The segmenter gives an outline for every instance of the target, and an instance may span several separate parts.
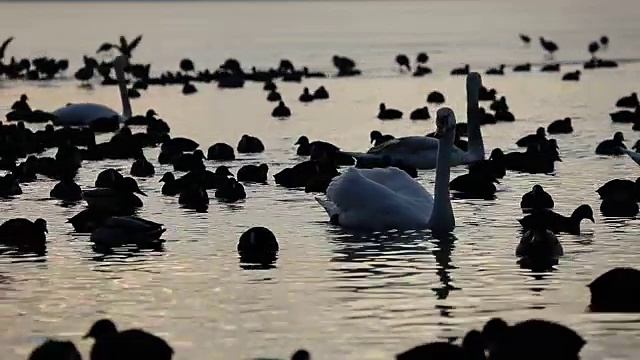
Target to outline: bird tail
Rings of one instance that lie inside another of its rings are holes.
[[[318,197],[314,197],[315,200],[322,206],[329,216],[330,218],[334,216],[335,215],[339,215],[339,210],[335,204],[328,200],[325,200]]]

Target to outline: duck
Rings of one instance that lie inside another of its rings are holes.
[[[433,91],[427,95],[427,100],[426,98],[427,103],[439,104],[443,104],[445,101],[445,97],[441,92],[437,91]]]
[[[249,134],[244,134],[239,141],[236,148],[238,153],[260,153],[265,151],[265,147],[260,139],[256,137],[248,135]]]
[[[16,177],[13,173],[8,173],[5,175],[0,177],[0,198],[6,198],[14,196],[21,195],[22,191],[21,187]]]
[[[282,97],[280,93],[276,90],[274,89],[269,92],[267,96],[267,101],[272,102],[278,102],[282,101]]]
[[[537,184],[533,186],[532,190],[524,194],[521,199],[520,206],[524,213],[547,209],[553,209],[555,204],[553,199],[550,194],[545,191],[541,185]]]
[[[517,141],[516,140],[516,145],[519,147],[527,147],[532,143],[540,144],[545,143],[546,143],[547,139],[546,138],[546,131],[544,127],[538,127],[535,134],[530,134],[523,137]]]
[[[502,64],[497,67],[491,68],[486,71],[485,74],[490,75],[505,75],[504,70],[506,66],[507,65]]]
[[[469,164],[468,167],[469,172],[479,172],[483,173],[490,174],[496,179],[502,179],[506,174],[506,167],[505,154],[500,148],[496,148],[491,151],[489,159],[481,160]]]
[[[384,103],[380,103],[377,118],[381,120],[392,120],[401,119],[403,115],[403,114],[400,110],[388,108],[386,106]]]
[[[470,71],[470,67],[469,64],[465,64],[463,67],[455,68],[450,71],[450,75],[468,75]]]
[[[495,183],[500,183],[492,172],[485,172],[475,170],[477,171],[470,171],[466,174],[461,175],[453,179],[449,184],[450,190],[455,192],[455,196],[459,198],[472,199],[482,199],[491,200],[495,198],[496,188]]]
[[[166,151],[173,153],[186,152],[192,152],[199,148],[199,144],[192,139],[181,137],[175,137],[173,138],[167,137],[162,141],[161,150]]]
[[[501,318],[493,318],[486,323],[482,330],[482,337],[486,346],[489,350],[489,359],[579,359],[579,353],[587,342],[573,330],[560,324],[545,320],[537,319],[529,319],[510,326]]]
[[[451,360],[485,360],[485,351],[482,336],[480,332],[476,330],[470,330],[463,339],[461,346],[453,344],[449,342],[433,342],[419,345],[396,355],[395,360],[406,360],[429,359],[438,360],[442,359]]]
[[[640,312],[640,270],[630,267],[615,267],[600,275],[588,285],[590,292],[590,299],[589,310],[592,312],[607,312],[630,313],[636,313]]]
[[[61,181],[56,184],[50,192],[50,197],[56,199],[72,202],[78,201],[82,200],[82,191],[80,186],[70,177],[64,177]]]
[[[520,64],[513,67],[513,72],[530,72],[531,70],[531,63],[523,63],[525,64]]]
[[[33,111],[28,103],[28,97],[26,94],[22,94],[19,99],[19,100],[14,102],[11,107],[10,109],[14,111],[21,112],[29,113]]]
[[[426,120],[430,119],[430,115],[428,107],[424,106],[425,107],[418,108],[414,110],[410,113],[410,119],[413,120]]]
[[[522,258],[525,258],[530,261],[541,261],[553,259],[556,259],[564,255],[564,250],[556,235],[551,231],[544,228],[544,225],[539,225],[526,231],[523,235],[515,251],[515,255]]]
[[[563,119],[554,120],[547,128],[547,133],[552,134],[569,134],[573,132],[572,121],[571,117],[567,117]]]
[[[178,203],[184,208],[187,209],[197,210],[198,211],[207,209],[209,204],[209,198],[207,193],[204,188],[200,185],[196,183],[188,183],[180,190]]]
[[[615,106],[621,108],[629,108],[634,109],[640,106],[640,101],[636,92],[632,92],[630,95],[622,97],[616,101]]]
[[[207,160],[228,161],[235,160],[235,155],[233,147],[225,143],[216,143],[208,148],[207,155]]]
[[[384,136],[380,131],[376,130],[374,130],[370,132],[370,144],[373,144],[373,146],[377,146],[387,141],[395,139],[396,138],[392,135],[388,134],[384,134]]]
[[[28,360],[48,360],[55,359],[78,360],[82,360],[81,354],[73,342],[69,341],[61,341],[52,339],[48,339],[36,347],[29,355]]]
[[[98,188],[84,191],[82,195],[89,208],[102,209],[106,211],[117,212],[126,212],[143,206],[141,199],[137,197],[134,193],[146,196],[139,187],[136,181],[130,177],[126,177],[116,183],[114,187],[108,188]]]
[[[287,107],[283,101],[279,101],[279,103],[273,110],[271,114],[272,117],[277,118],[287,118],[291,116],[291,112],[289,108]]]
[[[240,257],[240,261],[246,263],[257,263],[261,264],[273,262],[277,256],[279,249],[279,245],[276,237],[272,231],[267,228],[261,226],[257,226],[249,229],[242,233],[237,244],[237,250]]]
[[[640,208],[637,202],[634,198],[604,198],[601,203],[600,207],[600,211],[603,216],[608,217],[634,217],[640,212]]]
[[[617,123],[636,123],[640,122],[640,106],[637,106],[634,111],[622,110],[615,112],[609,114],[612,122]]]
[[[395,59],[395,61],[398,65],[400,67],[400,71],[404,71],[402,70],[405,69],[408,71],[411,71],[411,68],[410,61],[407,55],[403,54],[398,54]]]
[[[426,136],[408,136],[391,140],[370,149],[365,153],[355,152],[343,152],[364,164],[368,161],[376,163],[384,156],[390,156],[394,162],[402,163],[413,168],[426,170],[435,168],[438,155],[439,139]],[[480,125],[478,105],[478,95],[479,89],[482,85],[481,78],[478,73],[471,73],[467,78],[467,100],[468,126],[468,151],[464,151],[456,147],[452,147],[451,162],[452,166],[467,164],[484,159],[485,154]]]
[[[155,175],[155,171],[154,167],[146,158],[142,152],[139,153],[132,165],[130,171],[130,175],[137,177],[151,177]]]
[[[575,71],[564,74],[562,78],[563,81],[578,81],[580,80],[581,72],[580,70],[575,70]]]
[[[308,103],[313,101],[314,99],[313,93],[312,95],[307,87],[304,87],[303,92],[299,97],[299,101],[304,103]]]
[[[322,100],[329,99],[329,97],[330,97],[328,92],[324,86],[319,86],[314,92],[313,94],[313,98],[316,100]]]
[[[206,159],[202,150],[198,149],[191,153],[182,153],[177,155],[172,158],[171,163],[173,166],[174,171],[189,171],[201,169],[206,168],[202,160]]]
[[[174,196],[178,195],[181,191],[184,185],[183,181],[178,181],[175,176],[172,172],[165,172],[159,181],[160,182],[164,182],[161,191],[163,195]]]
[[[174,352],[173,348],[163,339],[145,331],[140,329],[130,329],[122,331],[118,331],[115,324],[112,320],[104,318],[97,321],[92,325],[90,329],[83,337],[84,339],[93,338],[95,341],[91,349],[91,359],[95,360],[100,359],[112,359],[129,360],[140,359],[171,360],[173,356]]]
[[[87,233],[89,234],[99,227],[109,218],[118,215],[118,211],[110,211],[109,209],[91,208],[86,208],[66,221],[71,224],[77,233]]]
[[[138,125],[143,126],[147,126],[151,123],[158,120],[156,117],[158,115],[154,109],[148,109],[144,116],[143,115],[139,115],[133,116],[128,119],[126,119],[125,124],[126,125],[131,126]]]
[[[113,62],[118,84],[122,106],[122,114],[104,105],[95,103],[85,103],[69,104],[51,112],[56,118],[53,125],[66,126],[88,126],[102,119],[110,119],[115,118],[119,122],[123,122],[132,116],[132,108],[127,94],[126,81],[124,73],[124,69],[128,62],[127,57],[120,55]]]
[[[640,176],[634,181],[623,179],[614,179],[607,182],[596,190],[601,199],[614,198],[619,199],[623,199],[628,198],[636,201],[640,200]]]
[[[187,81],[183,84],[182,90],[182,94],[185,95],[190,95],[196,93],[197,93],[197,89],[191,82]]]
[[[596,154],[601,155],[613,156],[618,155],[623,155],[624,153],[621,149],[627,149],[626,145],[623,143],[624,139],[624,136],[622,132],[616,132],[612,139],[605,140],[598,144],[595,151]]]
[[[134,216],[115,216],[108,218],[97,228],[91,233],[90,240],[97,245],[112,247],[117,246],[133,244],[141,245],[159,242],[161,236],[166,230],[162,224],[157,223]]]
[[[394,229],[402,230],[417,229],[430,229],[435,232],[450,233],[455,227],[455,219],[451,204],[449,192],[450,168],[456,121],[454,111],[445,107],[438,110],[436,116],[437,133],[439,134],[436,175],[434,194],[435,198],[419,183],[405,172],[395,167],[368,169],[350,168],[332,180],[327,190],[327,200],[314,197],[327,213],[332,224],[348,228],[355,228],[368,231],[384,231]]]
[[[112,168],[108,168],[100,172],[97,177],[94,183],[94,187],[99,188],[110,188],[114,187],[125,177],[116,170]]]
[[[225,182],[217,189],[215,193],[215,197],[223,201],[228,202],[235,202],[246,198],[246,193],[244,189],[244,186],[235,179],[231,177],[229,177],[226,182]]]
[[[48,232],[46,219],[38,218],[33,221],[23,218],[15,218],[4,221],[0,226],[0,244],[17,247],[42,247],[46,246],[46,235]]]
[[[593,212],[593,209],[588,204],[584,204],[576,208],[569,218],[568,217],[558,214],[551,210],[546,209],[536,211],[518,220],[525,231],[527,231],[540,222],[545,223],[548,229],[549,230],[555,233],[568,233],[574,235],[580,235],[580,223],[582,219],[587,219],[595,223]]]
[[[540,72],[559,72],[560,70],[560,64],[556,63],[552,64],[547,64],[541,67]]]
[[[288,167],[273,175],[276,184],[288,188],[302,188],[306,186],[308,182],[317,177],[324,176],[333,176],[338,174],[335,164],[314,160],[308,160],[297,164],[292,167]]]
[[[261,164],[257,166],[255,165],[245,165],[241,167],[238,171],[236,176],[237,180],[241,182],[267,183],[267,176],[269,168],[267,164]]]
[[[412,75],[414,77],[421,77],[425,75],[431,74],[433,72],[432,69],[427,66],[419,64],[420,65],[417,65]]]

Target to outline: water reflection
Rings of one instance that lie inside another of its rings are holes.
[[[92,250],[97,254],[89,259],[98,262],[117,260],[126,260],[132,258],[138,258],[142,261],[146,257],[163,253],[165,249],[162,243],[152,243],[144,245],[142,244],[132,246],[112,247],[97,245],[93,245]]]
[[[20,247],[19,248],[13,247],[4,247],[0,246],[0,258],[7,258],[11,259],[10,263],[35,262],[46,262],[47,258],[46,259],[47,251],[46,246],[28,247],[30,246]]]

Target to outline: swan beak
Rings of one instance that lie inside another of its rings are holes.
[[[588,219],[592,221],[592,223],[596,223],[595,222],[593,215],[591,215]]]

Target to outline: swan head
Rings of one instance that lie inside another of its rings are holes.
[[[467,75],[466,85],[467,83],[467,92],[479,92],[479,90],[482,86],[482,82],[481,75],[476,72],[472,72]]]
[[[452,109],[447,107],[443,107],[438,110],[436,114],[436,136],[442,136],[450,132],[455,131],[456,122],[455,115]]]

